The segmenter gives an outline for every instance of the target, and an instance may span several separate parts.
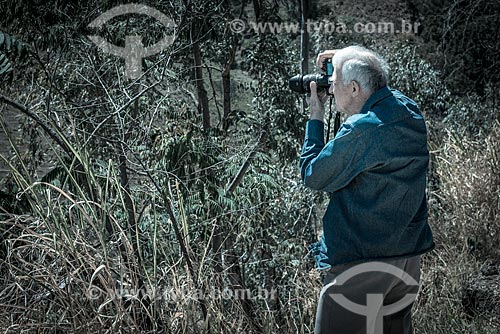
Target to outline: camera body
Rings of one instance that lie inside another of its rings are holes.
[[[328,58],[323,61],[321,70],[322,69],[326,74],[319,73],[315,73],[311,74],[303,75],[298,74],[289,79],[289,88],[293,91],[303,94],[311,94],[310,85],[310,81],[315,81],[317,85],[317,89],[318,93],[323,91],[329,94],[330,78],[333,74],[333,70],[332,59]]]

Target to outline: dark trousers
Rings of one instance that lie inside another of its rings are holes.
[[[415,257],[384,261],[370,262],[353,265],[352,264],[336,266],[329,270],[324,280],[324,286],[320,294],[316,317],[315,334],[413,334],[411,319],[411,309],[419,287],[420,271],[420,255]]]

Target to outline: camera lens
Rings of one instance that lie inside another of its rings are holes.
[[[291,90],[301,94],[306,93],[303,88],[303,76],[299,74],[298,74],[289,79],[289,87]]]
[[[318,92],[324,91],[328,92],[329,84],[328,79],[328,75],[316,73],[317,74],[308,74],[303,76],[299,74],[289,79],[289,87],[291,90],[301,94],[310,93],[310,82],[315,81],[317,85]]]

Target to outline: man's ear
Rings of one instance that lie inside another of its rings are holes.
[[[360,86],[355,80],[351,81],[351,91],[352,97],[357,97],[360,93]]]

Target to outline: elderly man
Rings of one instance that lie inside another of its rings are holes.
[[[330,201],[323,218],[323,235],[312,249],[319,268],[327,270],[318,304],[315,333],[349,334],[360,333],[412,333],[411,307],[418,288],[420,273],[420,255],[434,248],[432,233],[427,221],[426,174],[429,158],[427,146],[427,131],[423,116],[415,102],[398,91],[387,88],[389,69],[385,61],[377,54],[363,47],[353,46],[342,49],[326,51],[318,55],[318,65],[326,58],[332,58],[334,70],[329,91],[334,97],[337,110],[348,116],[333,140],[324,144],[324,103],[328,97],[323,93],[318,96],[316,83],[311,82],[310,111],[299,166],[304,184],[309,188],[330,193]]]

